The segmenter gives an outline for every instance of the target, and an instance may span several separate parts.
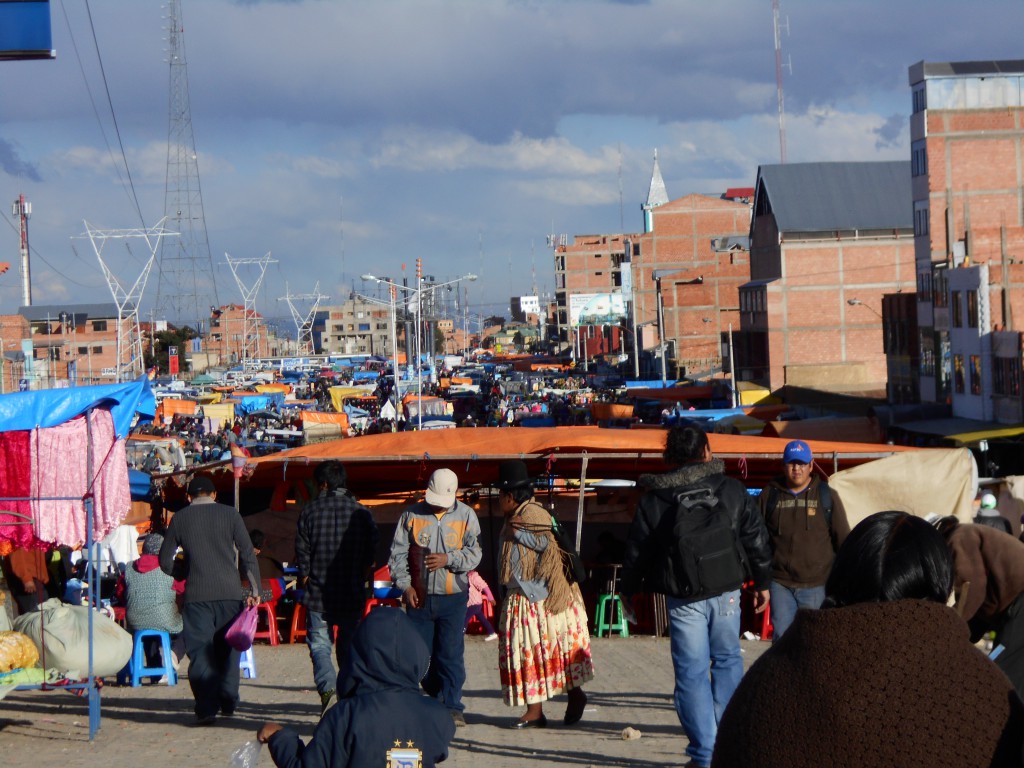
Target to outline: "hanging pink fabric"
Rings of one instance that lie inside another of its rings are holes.
[[[31,494],[30,432],[26,431],[0,432],[0,498],[28,498]],[[0,501],[0,541],[8,541],[19,548],[29,548],[35,543],[35,537],[30,518],[32,514],[30,503],[26,501]]]
[[[84,417],[78,417],[58,426],[33,430],[31,445],[31,504],[35,536],[43,541],[72,546],[86,543],[86,517],[84,500],[90,492],[94,497],[94,516],[93,539],[97,541],[118,526],[130,508],[130,493],[124,441],[116,439],[111,413],[103,409],[94,409],[88,417],[90,422],[88,430]],[[88,472],[90,450],[92,454],[92,478]]]

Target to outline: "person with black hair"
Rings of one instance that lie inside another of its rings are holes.
[[[341,461],[329,460],[318,464],[313,474],[320,495],[302,509],[298,521],[295,541],[296,561],[300,574],[300,584],[304,590],[302,601],[306,609],[306,639],[312,663],[315,683],[321,702],[321,716],[327,710],[335,693],[336,672],[332,660],[332,644],[340,669],[365,605],[365,584],[373,565],[379,533],[371,512],[346,489],[347,473]],[[337,626],[336,641],[330,629]]]
[[[1003,766],[1022,766],[1024,706],[1008,680],[969,640],[966,624],[946,603],[953,585],[953,562],[941,535],[926,521],[903,512],[889,511],[874,514],[859,523],[841,545],[826,584],[826,597],[820,610],[798,610],[793,626],[748,671],[722,717],[712,765],[716,768],[787,768],[889,766],[908,768]]]
[[[504,702],[510,706],[527,705],[527,711],[510,726],[517,729],[547,727],[542,703],[564,692],[569,693],[563,724],[572,725],[582,718],[588,700],[582,686],[594,676],[586,610],[578,584],[569,582],[564,568],[561,551],[553,534],[551,514],[534,500],[534,492],[526,464],[518,459],[499,464],[499,508],[506,517],[501,536],[500,579],[507,592],[499,617],[499,673]]]
[[[753,580],[755,612],[763,612],[768,605],[771,570],[771,549],[763,517],[740,481],[724,476],[724,461],[714,458],[706,433],[694,426],[676,426],[668,431],[664,459],[676,469],[662,475],[641,475],[638,484],[648,489],[640,501],[627,541],[621,588],[625,600],[640,589],[665,595],[668,609],[672,660],[675,673],[674,700],[677,714],[689,742],[685,750],[690,759],[686,766],[709,766],[720,718],[744,672],[739,638],[741,617],[740,589],[745,578]]]
[[[973,524],[962,524],[953,516],[937,520],[936,526],[947,542],[952,556],[955,578],[953,586],[958,611],[969,624],[972,640],[976,642],[989,632],[994,632],[996,650],[993,655],[996,664],[1011,680],[1020,694],[1024,697],[1024,543],[1010,535],[990,526]]]

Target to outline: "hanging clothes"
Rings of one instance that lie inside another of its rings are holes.
[[[28,498],[31,494],[30,431],[0,432],[0,497],[8,498],[12,497],[26,499],[25,501],[0,501],[0,542],[7,542],[15,548],[29,548],[35,545],[35,536],[30,519],[32,512]]]
[[[130,508],[130,492],[124,441],[116,438],[111,413],[98,407],[89,413],[87,426],[85,417],[78,417],[58,426],[33,430],[31,441],[31,505],[35,536],[40,540],[68,546],[83,544],[86,540],[86,518],[84,500],[90,492],[94,499],[93,539],[99,541],[118,526]],[[90,452],[92,457],[92,477],[89,473]]]

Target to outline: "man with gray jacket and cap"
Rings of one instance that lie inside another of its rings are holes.
[[[479,521],[473,509],[456,499],[459,478],[450,469],[438,469],[432,474],[423,500],[405,511],[397,524],[390,554],[389,566],[393,582],[403,593],[408,615],[431,652],[430,668],[422,683],[424,690],[441,701],[449,710],[457,727],[464,726],[462,690],[466,677],[464,655],[464,628],[468,595],[468,573],[476,568],[482,558]]]

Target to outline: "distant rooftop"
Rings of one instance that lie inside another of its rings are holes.
[[[921,61],[909,67],[909,84],[914,85],[927,78],[934,77],[976,76],[991,75],[1024,75],[1024,60],[995,60],[991,61],[943,62],[929,62]]]
[[[754,216],[773,214],[780,232],[810,232],[888,230],[913,229],[913,218],[910,161],[878,162],[829,162],[762,165],[758,171]]]
[[[109,302],[102,303],[20,306],[17,314],[22,315],[28,322],[53,321],[59,321],[62,314],[67,314],[77,325],[89,319],[105,319],[118,317],[118,309],[116,304]],[[131,311],[131,307],[126,307],[126,311]]]

